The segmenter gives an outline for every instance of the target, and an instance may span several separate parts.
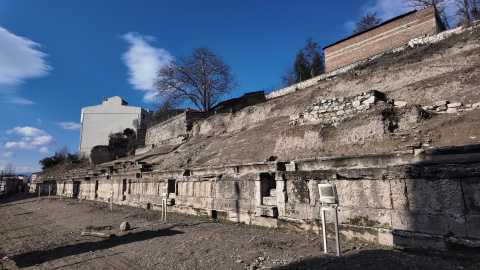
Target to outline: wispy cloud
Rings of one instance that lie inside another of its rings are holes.
[[[0,157],[16,157],[16,155],[12,152],[2,152],[1,154],[0,152]]]
[[[345,23],[343,27],[347,33],[345,34],[349,35],[352,34],[356,24],[356,21],[367,14],[377,13],[377,16],[381,18],[383,22],[399,15],[406,13],[413,10],[412,8],[405,7],[401,0],[371,0],[360,8],[359,13],[357,20],[352,20]]]
[[[19,136],[23,136],[19,141],[9,142],[5,143],[5,145],[1,148],[10,149],[32,150],[36,150],[38,146],[46,146],[51,145],[57,142],[56,139],[44,131],[33,127],[15,127],[14,129],[6,131],[6,134],[15,134]],[[45,152],[45,150],[42,151]]]
[[[1,27],[0,28],[0,42],[1,46],[0,55],[0,93],[3,97],[3,101],[23,105],[35,104],[34,102],[20,97],[18,91],[14,88],[20,85],[27,79],[36,78],[46,76],[51,68],[44,59],[48,55],[36,49],[41,46],[41,45],[32,41],[27,38],[16,35]]]
[[[15,172],[16,174],[36,172],[42,170],[38,167],[39,166],[35,167],[31,164],[26,164],[24,163],[20,165],[22,166],[15,166]],[[4,170],[7,164],[11,162],[7,160],[0,160],[0,169]]]
[[[42,121],[39,117],[37,120],[38,125],[39,124],[43,123],[42,122]]]
[[[47,147],[43,147],[39,149],[39,152],[42,154],[48,154],[50,152],[48,148]]]
[[[59,125],[62,129],[73,130],[80,130],[81,128],[81,124],[73,122],[60,122],[56,124]]]
[[[145,102],[153,101],[155,88],[153,86],[153,81],[156,76],[156,71],[162,66],[168,64],[172,57],[169,52],[164,49],[151,46],[149,42],[157,41],[154,37],[141,35],[137,33],[131,32],[120,37],[130,44],[129,50],[122,55],[122,59],[129,70],[129,83],[132,84],[134,89],[146,91],[143,100]]]

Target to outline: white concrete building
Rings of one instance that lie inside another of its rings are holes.
[[[137,129],[133,125],[133,121],[136,119],[140,119],[146,124],[153,122],[152,112],[149,110],[145,110],[140,107],[127,106],[128,102],[117,96],[106,99],[105,96],[102,104],[89,107],[82,108],[81,119],[81,130],[79,150],[79,154],[88,157],[92,148],[98,145],[108,145],[109,139],[109,134],[113,133],[122,132],[127,128],[133,128],[137,133]]]

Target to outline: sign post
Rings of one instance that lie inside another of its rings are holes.
[[[336,188],[336,184],[318,184],[318,187],[320,195],[320,201],[322,204],[321,209],[322,223],[324,246],[324,253],[327,254],[328,252],[328,248],[326,228],[326,218],[325,211],[334,211],[334,216],[335,228],[336,240],[337,256],[341,257],[338,223],[338,213],[337,209],[339,205],[338,197]]]

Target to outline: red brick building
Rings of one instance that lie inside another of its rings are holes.
[[[419,11],[413,11],[396,17],[384,22],[377,26],[351,36],[324,47],[326,68],[327,72],[356,62],[381,53],[386,52],[406,44],[412,39],[424,35],[434,35],[446,29],[433,6]]]

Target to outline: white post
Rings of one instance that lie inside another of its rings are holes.
[[[21,192],[21,186],[19,186],[19,195]]]
[[[82,190],[80,187],[79,193],[80,201],[80,205],[82,202]]]
[[[338,218],[337,207],[335,206],[334,214],[335,220],[335,224],[336,238],[337,256],[340,257],[341,255],[340,244],[339,233],[338,222]]]
[[[327,239],[326,226],[325,211],[323,207],[321,209],[322,223],[323,231],[324,249],[324,253],[327,254],[328,252],[328,246]]]
[[[50,199],[51,190],[51,186],[49,186],[49,192],[48,199]]]
[[[110,198],[110,211],[113,211],[113,196],[114,192],[113,191],[113,187],[111,187]]]
[[[42,187],[38,186],[38,198],[40,198],[40,192],[41,188]]]

